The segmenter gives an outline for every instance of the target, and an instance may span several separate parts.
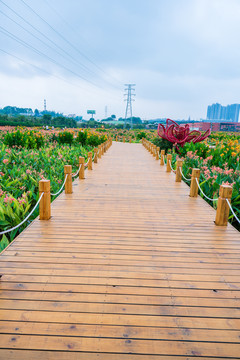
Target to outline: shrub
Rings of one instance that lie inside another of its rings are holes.
[[[165,139],[163,139],[159,137],[158,137],[154,139],[153,140],[153,144],[161,148],[159,149],[161,150],[165,150],[166,153],[173,148],[173,143],[172,143]]]
[[[73,133],[68,131],[62,131],[64,132],[60,132],[58,136],[59,142],[61,144],[69,144],[71,145],[73,141]]]
[[[18,131],[10,132],[6,133],[5,137],[4,138],[4,144],[10,147],[16,146],[17,147],[21,147],[31,149],[38,149],[44,145],[44,137],[40,132],[28,131],[24,131],[16,130]]]
[[[78,135],[77,136],[76,141],[80,143],[82,146],[86,145],[87,139],[87,131],[81,132],[83,131],[79,131]]]
[[[142,131],[137,134],[137,139],[140,140],[143,138],[146,138],[146,133]],[[133,139],[133,136],[132,137]]]

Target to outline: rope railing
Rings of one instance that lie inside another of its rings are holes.
[[[18,228],[26,222],[33,213],[39,204],[44,194],[45,193],[42,193],[34,207],[31,211],[22,222],[21,222],[17,225],[10,229],[0,232],[0,235],[3,235],[12,231]]]
[[[170,167],[172,171],[172,172],[176,173],[176,170],[173,169],[172,164],[170,158],[169,161]]]
[[[80,164],[78,169],[76,173],[72,174],[72,177],[74,177],[78,175],[80,171],[82,164]]]
[[[218,198],[212,199],[207,196],[203,191],[200,186],[199,182],[197,178],[195,178],[197,185],[199,189],[203,196],[209,200],[210,201],[215,202],[213,201],[218,201]]]
[[[88,160],[85,164],[84,162],[84,167],[86,168],[88,166],[90,159],[89,157]]]
[[[198,192],[200,191],[200,194],[209,201],[213,202],[217,202],[216,216],[215,221],[216,226],[227,226],[229,217],[230,210],[232,214],[231,218],[234,217],[236,221],[240,224],[240,220],[237,215],[230,203],[232,195],[232,185],[220,185],[219,196],[218,198],[211,198],[206,195],[202,189],[199,182],[200,176],[200,169],[194,168],[192,170],[191,178],[185,177],[182,170],[183,160],[179,159],[176,162],[176,170],[174,170],[171,161],[172,157],[171,153],[167,155],[167,164],[166,164],[165,159],[165,150],[161,150],[160,161],[160,165],[166,165],[166,171],[169,172],[175,172],[176,176],[175,182],[181,182],[183,177],[184,181],[191,182],[190,187],[190,197],[195,198],[198,196]],[[151,153],[155,156],[153,149],[154,148],[153,144],[149,141],[143,138],[142,141],[143,146]]]
[[[229,199],[226,199],[227,205],[228,203],[229,208],[231,211],[234,217],[239,224],[240,224],[240,219],[238,218],[231,205]]]
[[[65,177],[64,181],[60,189],[57,193],[49,193],[53,196],[57,196],[63,189],[65,185],[68,175],[68,173]]]
[[[180,172],[183,178],[187,181],[191,181],[191,178],[189,179],[185,177],[182,171],[182,169],[180,166],[179,170],[180,168]]]

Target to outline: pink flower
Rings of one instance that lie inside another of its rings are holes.
[[[7,194],[5,198],[4,197],[4,202],[7,203],[9,198],[8,198]]]
[[[9,160],[8,159],[4,159],[3,162],[5,164],[7,164]]]
[[[223,182],[222,185],[226,185],[231,186],[233,185],[227,181],[225,182]]]

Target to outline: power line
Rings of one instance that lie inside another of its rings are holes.
[[[84,90],[84,92],[90,92],[88,93],[92,95],[92,93],[93,91],[97,94],[94,90],[92,90],[91,91],[85,88],[84,87],[77,84],[75,84],[57,75],[53,74],[42,68],[23,59],[0,48],[0,51],[30,66],[38,70],[39,70],[44,73],[50,75],[50,76],[58,79],[79,89]]]
[[[0,10],[0,14],[1,13],[5,16],[10,20],[20,27],[33,37],[38,40],[43,44],[49,48],[50,49],[57,52],[57,54],[58,54],[66,59],[68,59],[65,56],[55,49],[49,45],[37,36],[32,33],[27,29],[23,26],[14,20],[6,14]],[[76,63],[76,61],[72,62],[75,63]]]
[[[67,39],[58,31],[52,26],[41,16],[29,5],[23,0],[19,0],[39,18],[46,24],[62,39],[68,44],[83,57],[92,64],[99,70],[104,73],[108,76],[108,74],[99,66],[94,62],[87,56],[81,51],[73,44]]]
[[[11,38],[15,41],[26,47],[30,49],[39,55],[43,56],[56,65],[66,70],[76,76],[87,82],[96,87],[102,88],[89,80],[75,72],[63,65],[59,63],[47,55],[42,52],[31,45],[30,45],[23,40],[19,38],[15,35],[10,32],[1,26],[0,27],[0,32]]]
[[[55,14],[67,25],[67,27],[71,29],[74,34],[76,34],[76,30],[71,24],[67,22],[63,16],[51,5],[48,0],[44,0],[44,1]],[[122,86],[122,84],[115,76],[108,74],[105,70],[101,69],[107,76],[112,78],[113,80],[114,81],[118,83],[118,84]],[[81,39],[85,44],[90,45],[84,39],[82,36]],[[98,55],[96,51],[94,52]],[[79,38],[79,33],[78,36]]]
[[[55,47],[59,49],[76,63],[76,64],[81,66],[83,70],[88,72],[94,75],[96,75],[96,73],[91,70],[83,64],[78,60],[77,60],[61,47],[52,40],[42,32],[39,30],[23,17],[20,15],[13,9],[4,2],[5,1],[0,0],[6,7],[22,20],[42,36],[55,46]],[[1,10],[1,13],[5,15],[7,17],[12,21],[36,38],[47,46],[49,47],[50,46],[37,37],[24,27],[11,18],[3,12]],[[66,57],[57,51],[57,50],[50,47],[53,51],[55,51],[62,56],[66,58]]]
[[[2,49],[0,49],[0,51],[10,56],[19,60],[24,63],[33,67],[49,75],[65,82],[73,86],[80,88],[80,86],[70,82],[61,77],[60,77],[49,72],[44,69],[40,68],[40,67],[25,60],[17,56],[6,51]],[[81,88],[83,89],[82,86]]]
[[[126,122],[128,113],[130,114],[131,122],[131,130],[133,127],[132,110],[132,102],[136,100],[132,99],[133,96],[136,96],[135,92],[134,94],[136,84],[126,84],[124,85],[128,88],[125,88],[125,92],[124,96],[128,96],[126,97],[128,98],[123,101],[127,101],[125,116],[125,125],[123,126],[126,126]]]

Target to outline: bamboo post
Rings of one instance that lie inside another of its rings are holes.
[[[177,161],[176,174],[175,182],[181,182],[182,178],[182,177],[180,169],[181,167],[182,169],[183,161],[178,159]]]
[[[116,136],[116,143],[118,140],[118,136]]]
[[[104,144],[101,144],[101,155],[104,155]]]
[[[131,136],[129,139],[129,143],[131,143]]]
[[[123,143],[125,143],[125,135],[123,138]]]
[[[98,145],[98,157],[100,160],[101,156],[101,145]]]
[[[65,194],[72,194],[72,165],[65,165],[64,168],[64,180],[66,176],[67,176],[65,184]]]
[[[43,192],[44,193],[41,200],[40,199],[39,208],[39,219],[42,220],[49,220],[51,216],[51,204],[50,185],[50,180],[40,180],[39,183],[39,196],[41,196]]]
[[[79,157],[79,167],[80,167],[79,174],[79,179],[83,179],[85,178],[84,173],[84,169],[85,171],[84,166],[84,157]],[[81,165],[81,168],[80,166]]]
[[[97,163],[98,161],[98,148],[94,148],[94,155],[95,153],[94,159],[94,163]]]
[[[164,162],[165,150],[161,150],[161,158],[160,165],[164,165]]]
[[[221,185],[220,188],[219,196],[218,201],[216,214],[215,223],[218,226],[227,226],[228,222],[229,212],[230,211],[229,206],[226,200],[227,199],[228,199],[230,203],[232,195],[232,187],[228,185]]]
[[[88,160],[89,158],[88,166],[88,170],[92,170],[93,169],[92,166],[92,152],[88,152]]]
[[[190,197],[197,197],[198,195],[198,186],[196,180],[197,179],[199,183],[200,173],[200,169],[194,168],[192,170],[191,182],[190,189]]]
[[[159,157],[160,147],[156,147],[156,160],[159,160]]]
[[[166,172],[171,172],[171,166],[170,162],[172,161],[172,154],[167,154],[167,163]]]

